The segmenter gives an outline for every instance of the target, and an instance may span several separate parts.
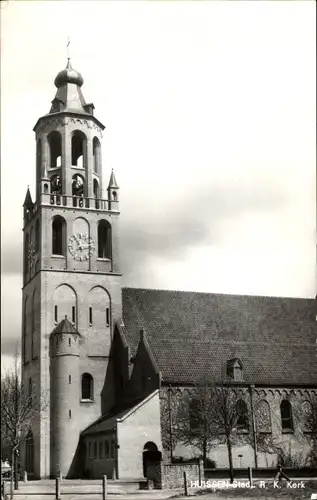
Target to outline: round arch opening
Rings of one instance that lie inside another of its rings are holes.
[[[154,442],[149,441],[144,445],[143,450],[143,473],[144,477],[147,477],[147,468],[150,463],[157,462],[162,460],[162,455],[157,446]]]

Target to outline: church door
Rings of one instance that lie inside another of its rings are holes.
[[[153,462],[157,462],[161,460],[161,453],[158,449],[155,443],[151,442],[147,442],[144,446],[143,451],[143,473],[144,477],[147,477],[147,467],[149,463]]]

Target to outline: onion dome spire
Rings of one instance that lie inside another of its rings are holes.
[[[59,72],[55,79],[54,83],[57,88],[59,88],[66,84],[71,83],[75,84],[79,87],[83,86],[84,81],[82,75],[77,71],[73,69],[70,62],[70,58],[68,58],[67,64],[65,69]]]
[[[94,107],[92,104],[86,104],[81,88],[84,82],[84,80],[80,72],[79,72],[72,67],[69,56],[68,58],[66,68],[58,73],[54,81],[55,86],[57,87],[57,91],[55,97],[52,102],[50,113],[55,113],[63,111],[68,111],[82,114],[86,114],[92,115]]]

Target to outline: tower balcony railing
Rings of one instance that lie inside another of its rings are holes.
[[[75,196],[71,196],[59,194],[42,194],[41,199],[42,203],[46,205],[49,204],[55,206],[68,207],[72,207],[87,210],[91,209],[96,210],[105,211],[118,210],[118,205],[117,201],[97,198],[93,197]]]

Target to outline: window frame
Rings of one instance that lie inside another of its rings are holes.
[[[81,402],[91,403],[94,402],[94,380],[91,374],[87,372],[86,372],[82,374],[81,381]],[[89,397],[83,397],[88,394],[88,392],[87,387],[84,387],[84,383],[88,385],[88,379],[89,381]],[[87,391],[86,395],[85,393],[86,389]]]
[[[285,399],[283,399],[280,404],[281,427],[282,433],[283,434],[294,433],[294,421],[293,417],[292,406],[289,400]],[[287,407],[288,415],[287,417],[283,416],[283,411],[285,411]],[[287,422],[287,420],[290,425],[285,425],[285,422]]]

